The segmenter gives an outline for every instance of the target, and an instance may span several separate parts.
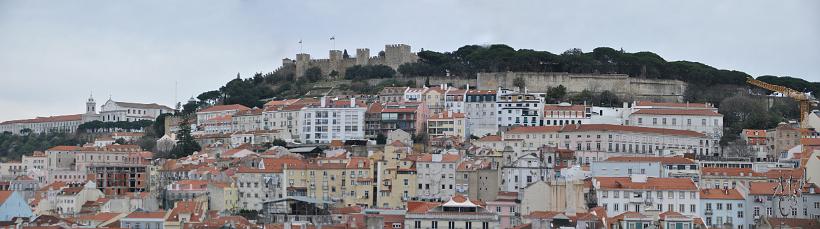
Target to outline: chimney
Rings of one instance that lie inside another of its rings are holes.
[[[350,106],[351,108],[356,107],[356,98],[351,98],[350,101]]]
[[[325,106],[326,108],[326,99],[327,99],[324,95],[322,98],[321,96],[320,102],[320,106],[324,108]]]

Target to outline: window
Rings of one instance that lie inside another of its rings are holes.
[[[448,228],[451,229],[455,229],[455,222],[453,221],[449,221],[448,224]]]
[[[431,228],[436,229],[438,228],[438,221],[432,221],[431,224]]]
[[[421,221],[415,221],[414,224],[414,228],[421,228]]]

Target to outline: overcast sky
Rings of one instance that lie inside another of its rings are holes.
[[[669,61],[686,60],[701,62],[718,68],[739,70],[754,75],[788,75],[820,82],[820,1],[691,1],[572,1],[568,3],[536,1],[451,1],[345,1],[52,1],[0,0],[0,120],[83,113],[85,101],[92,91],[99,106],[110,97],[118,101],[158,103],[174,107],[174,83],[179,82],[177,100],[183,101],[204,91],[216,89],[240,73],[246,78],[256,72],[269,72],[280,66],[282,57],[293,58],[300,49],[298,40],[304,40],[302,51],[309,53],[315,58],[325,58],[332,44],[328,37],[336,36],[335,47],[353,53],[356,48],[368,47],[374,55],[388,43],[406,43],[416,51],[422,48],[440,51],[451,51],[466,44],[504,43],[516,48],[546,50],[557,54],[573,47],[588,51],[596,47],[606,46],[631,52],[651,50]]]

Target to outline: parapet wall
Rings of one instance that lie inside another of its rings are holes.
[[[579,93],[585,90],[596,92],[601,92],[607,90],[612,92],[624,99],[633,100],[633,99],[662,101],[669,102],[683,102],[683,96],[687,86],[685,82],[677,80],[657,79],[631,78],[624,74],[573,74],[562,72],[499,72],[495,73],[478,73],[477,78],[477,88],[483,90],[497,89],[498,87],[509,88],[514,88],[513,81],[516,78],[521,77],[525,80],[527,89],[532,92],[546,92],[549,88],[561,85],[567,88],[569,94]]]

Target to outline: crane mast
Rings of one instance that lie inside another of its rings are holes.
[[[812,107],[812,104],[816,102],[806,94],[796,90],[783,86],[772,84],[767,83],[753,78],[748,78],[746,82],[751,85],[755,86],[772,91],[778,92],[782,94],[787,97],[793,98],[798,102],[800,110],[800,123],[801,127],[806,127],[807,123],[805,121]]]

